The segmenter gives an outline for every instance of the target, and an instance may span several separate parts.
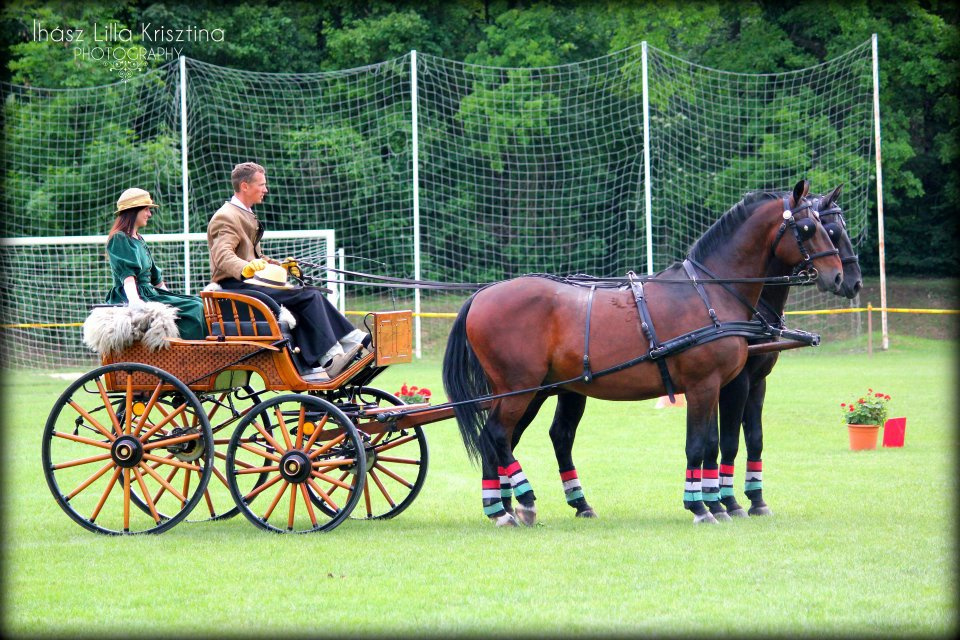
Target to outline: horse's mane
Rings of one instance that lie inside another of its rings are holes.
[[[763,204],[773,199],[784,197],[785,193],[759,191],[748,193],[719,218],[692,246],[687,255],[695,260],[701,261],[714,252],[720,246]]]

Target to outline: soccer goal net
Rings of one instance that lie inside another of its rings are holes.
[[[706,68],[643,44],[580,63],[533,69],[486,67],[415,53],[366,67],[322,73],[278,74],[229,69],[185,58],[106,87],[56,90],[2,84],[4,152],[0,212],[0,289],[3,295],[3,358],[8,366],[57,366],[78,353],[62,345],[79,343],[79,324],[108,286],[101,245],[56,244],[64,236],[100,236],[108,230],[118,194],[132,185],[148,189],[162,206],[146,231],[158,235],[204,233],[209,218],[231,194],[230,171],[237,162],[254,161],[266,167],[269,193],[257,211],[270,231],[293,233],[305,229],[332,229],[347,269],[382,275],[459,282],[488,282],[535,272],[621,276],[628,270],[653,273],[684,257],[692,242],[749,190],[789,190],[801,177],[811,180],[813,192],[825,192],[843,182],[842,206],[853,238],[868,230],[873,173],[872,53],[869,41],[839,57],[807,69],[773,74],[741,74]],[[346,284],[347,311],[410,308],[421,302],[423,312],[455,312],[466,298],[464,292],[428,293]],[[793,293],[788,310],[837,310],[852,303],[805,287]],[[175,277],[189,254],[191,271],[207,276],[204,249],[182,253],[156,255],[162,269]],[[792,324],[824,333],[849,331],[857,316],[804,316]],[[425,348],[442,349],[450,325],[447,318],[424,321]]]

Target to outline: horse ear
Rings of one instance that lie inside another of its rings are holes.
[[[821,201],[821,209],[826,209],[838,199],[840,195],[842,190],[843,185],[842,183],[833,190],[823,197]]]
[[[797,206],[807,195],[809,191],[810,184],[808,180],[804,179],[798,182],[794,187],[792,196],[791,209]]]

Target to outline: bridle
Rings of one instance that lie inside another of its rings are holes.
[[[840,207],[834,204],[827,209],[819,212],[819,216],[823,222],[824,226],[828,224],[837,224],[845,234],[847,232],[847,226]],[[848,264],[858,264],[858,255],[854,253],[852,256],[840,257],[841,263],[845,265]],[[832,222],[823,221],[824,216],[835,216],[836,220]],[[852,238],[851,240],[851,248],[853,245]]]
[[[812,263],[815,259],[831,255],[839,255],[839,250],[835,247],[820,252],[810,253],[804,243],[804,234],[809,240],[814,234],[809,232],[809,224],[819,222],[820,213],[804,198],[801,204],[792,211],[789,205],[789,196],[784,196],[782,200],[783,204],[783,221],[778,230],[770,251],[770,260],[774,258],[777,247],[788,229],[792,232],[802,258],[801,262],[794,267],[794,274],[812,271],[814,278],[817,272]],[[794,212],[808,210],[808,214],[798,222]],[[801,231],[801,223],[804,225]]]

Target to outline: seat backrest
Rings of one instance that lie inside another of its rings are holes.
[[[200,294],[204,304],[204,309],[210,335],[232,337],[243,339],[259,339],[278,340],[285,337],[277,319],[281,306],[266,294],[258,291],[246,290],[242,291],[205,291]]]

